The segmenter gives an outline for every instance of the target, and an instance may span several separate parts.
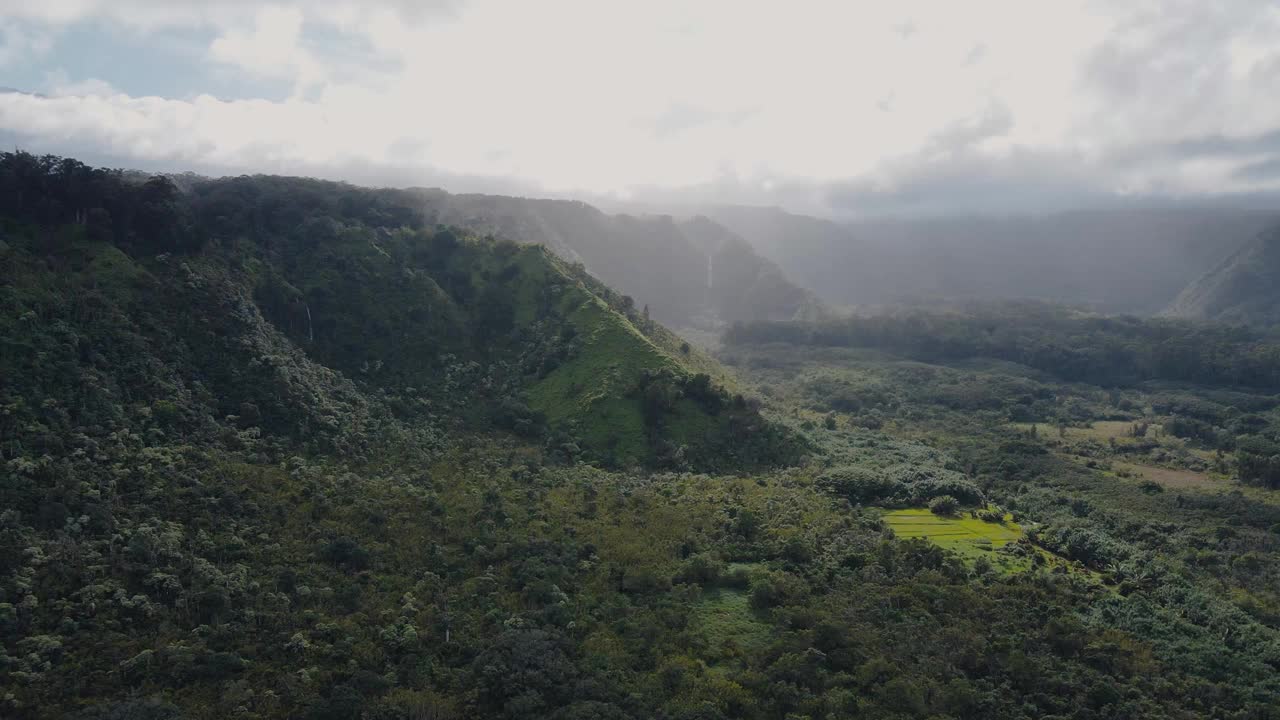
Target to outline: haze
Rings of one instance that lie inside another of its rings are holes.
[[[438,185],[455,190],[653,202],[766,204],[830,216],[959,211],[1012,212],[1115,203],[1253,196],[1274,190],[1280,178],[1280,49],[1275,46],[1280,14],[1274,3],[1165,0],[1120,4],[1100,2],[863,3],[653,2],[315,2],[303,3],[8,0],[0,4],[0,83],[20,92],[0,93],[0,131],[8,145],[145,170],[195,170],[214,175],[254,172],[290,173],[389,185]]]

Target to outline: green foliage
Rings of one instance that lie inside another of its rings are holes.
[[[539,250],[426,226],[407,195],[275,177],[191,182],[189,195],[149,188],[154,235],[94,226],[129,188],[69,197],[57,162],[0,161],[9,189],[0,256],[0,716],[7,718],[618,718],[953,717],[1264,717],[1280,698],[1276,632],[1280,511],[1260,487],[1184,488],[1149,494],[1108,467],[1114,458],[1184,464],[1210,450],[1165,437],[1119,440],[1114,450],[1083,424],[1104,410],[1127,428],[1164,402],[1232,436],[1236,452],[1271,458],[1275,405],[1256,395],[1165,387],[1111,393],[1015,374],[1006,366],[938,368],[798,350],[752,352],[742,381],[623,305],[621,296]],[[1009,426],[1011,407],[1063,422],[1063,437]],[[981,510],[942,518],[919,506],[945,494]],[[670,472],[604,470],[579,460],[665,464]],[[759,401],[743,390],[759,379],[773,388]],[[910,505],[890,512],[855,505]]]
[[[953,362],[981,357],[1023,364],[1068,381],[1084,381],[1103,386],[1131,385],[1152,379],[1280,389],[1280,345],[1257,332],[1240,327],[1203,325],[1178,320],[1096,316],[1030,302],[947,311],[907,309],[882,315],[816,322],[776,322],[734,326],[725,336],[726,342],[739,344],[771,342],[880,349],[925,362]]]
[[[1280,228],[1273,227],[1260,234],[1218,265],[1193,282],[1182,291],[1166,311],[1171,315],[1201,320],[1213,320],[1221,322],[1251,323],[1262,326],[1274,326],[1280,319],[1276,309],[1280,296],[1276,293],[1277,280],[1280,276]]]
[[[954,497],[950,495],[940,495],[931,499],[928,504],[930,511],[937,515],[948,516],[953,515],[960,509],[960,502]]]

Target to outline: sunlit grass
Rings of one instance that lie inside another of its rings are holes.
[[[886,511],[883,517],[897,537],[925,539],[945,549],[956,553],[971,562],[984,556],[996,567],[1006,573],[1030,568],[1030,559],[994,551],[1022,539],[1026,533],[1008,514],[1002,523],[989,522],[972,517],[967,512],[953,516],[939,516],[924,508],[909,508],[898,510]]]

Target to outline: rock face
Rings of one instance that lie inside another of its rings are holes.
[[[1280,225],[1265,231],[1216,267],[1189,285],[1166,310],[1167,315],[1191,319],[1241,323],[1264,326],[1274,325],[1280,322]]]

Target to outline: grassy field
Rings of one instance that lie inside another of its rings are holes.
[[[746,591],[724,588],[708,591],[696,606],[694,614],[696,625],[712,645],[710,654],[713,664],[719,665],[734,660],[747,651],[758,649],[768,642],[769,626],[758,618],[750,606]]]
[[[1118,442],[1135,441],[1131,431],[1136,423],[1132,421],[1094,421],[1087,427],[1065,427],[1061,436],[1064,440],[1072,441],[1093,440],[1103,442],[1107,442],[1113,439]],[[1053,425],[1044,423],[1012,423],[1011,427],[1025,433],[1034,427],[1040,436],[1047,438],[1059,437],[1059,429]],[[1161,427],[1155,423],[1148,426],[1147,437],[1155,438],[1159,433]]]
[[[899,538],[919,538],[926,539],[941,547],[953,551],[971,561],[984,556],[995,566],[1007,572],[1027,569],[1031,566],[1028,558],[993,552],[1022,538],[1025,532],[1008,515],[1003,523],[992,523],[971,517],[967,513],[951,517],[938,516],[925,508],[910,508],[885,512],[883,518]]]
[[[1178,470],[1124,462],[1114,462],[1112,466],[1114,470],[1133,479],[1153,481],[1168,489],[1187,489],[1224,488],[1234,485],[1229,480],[1209,474],[1182,470]]]
[[[998,548],[1023,537],[1022,529],[1007,516],[1004,523],[992,523],[970,517],[966,514],[953,517],[945,517],[937,515],[924,508],[887,511],[884,515],[885,520],[900,538],[926,538],[942,546],[967,554],[972,547],[983,550]]]

